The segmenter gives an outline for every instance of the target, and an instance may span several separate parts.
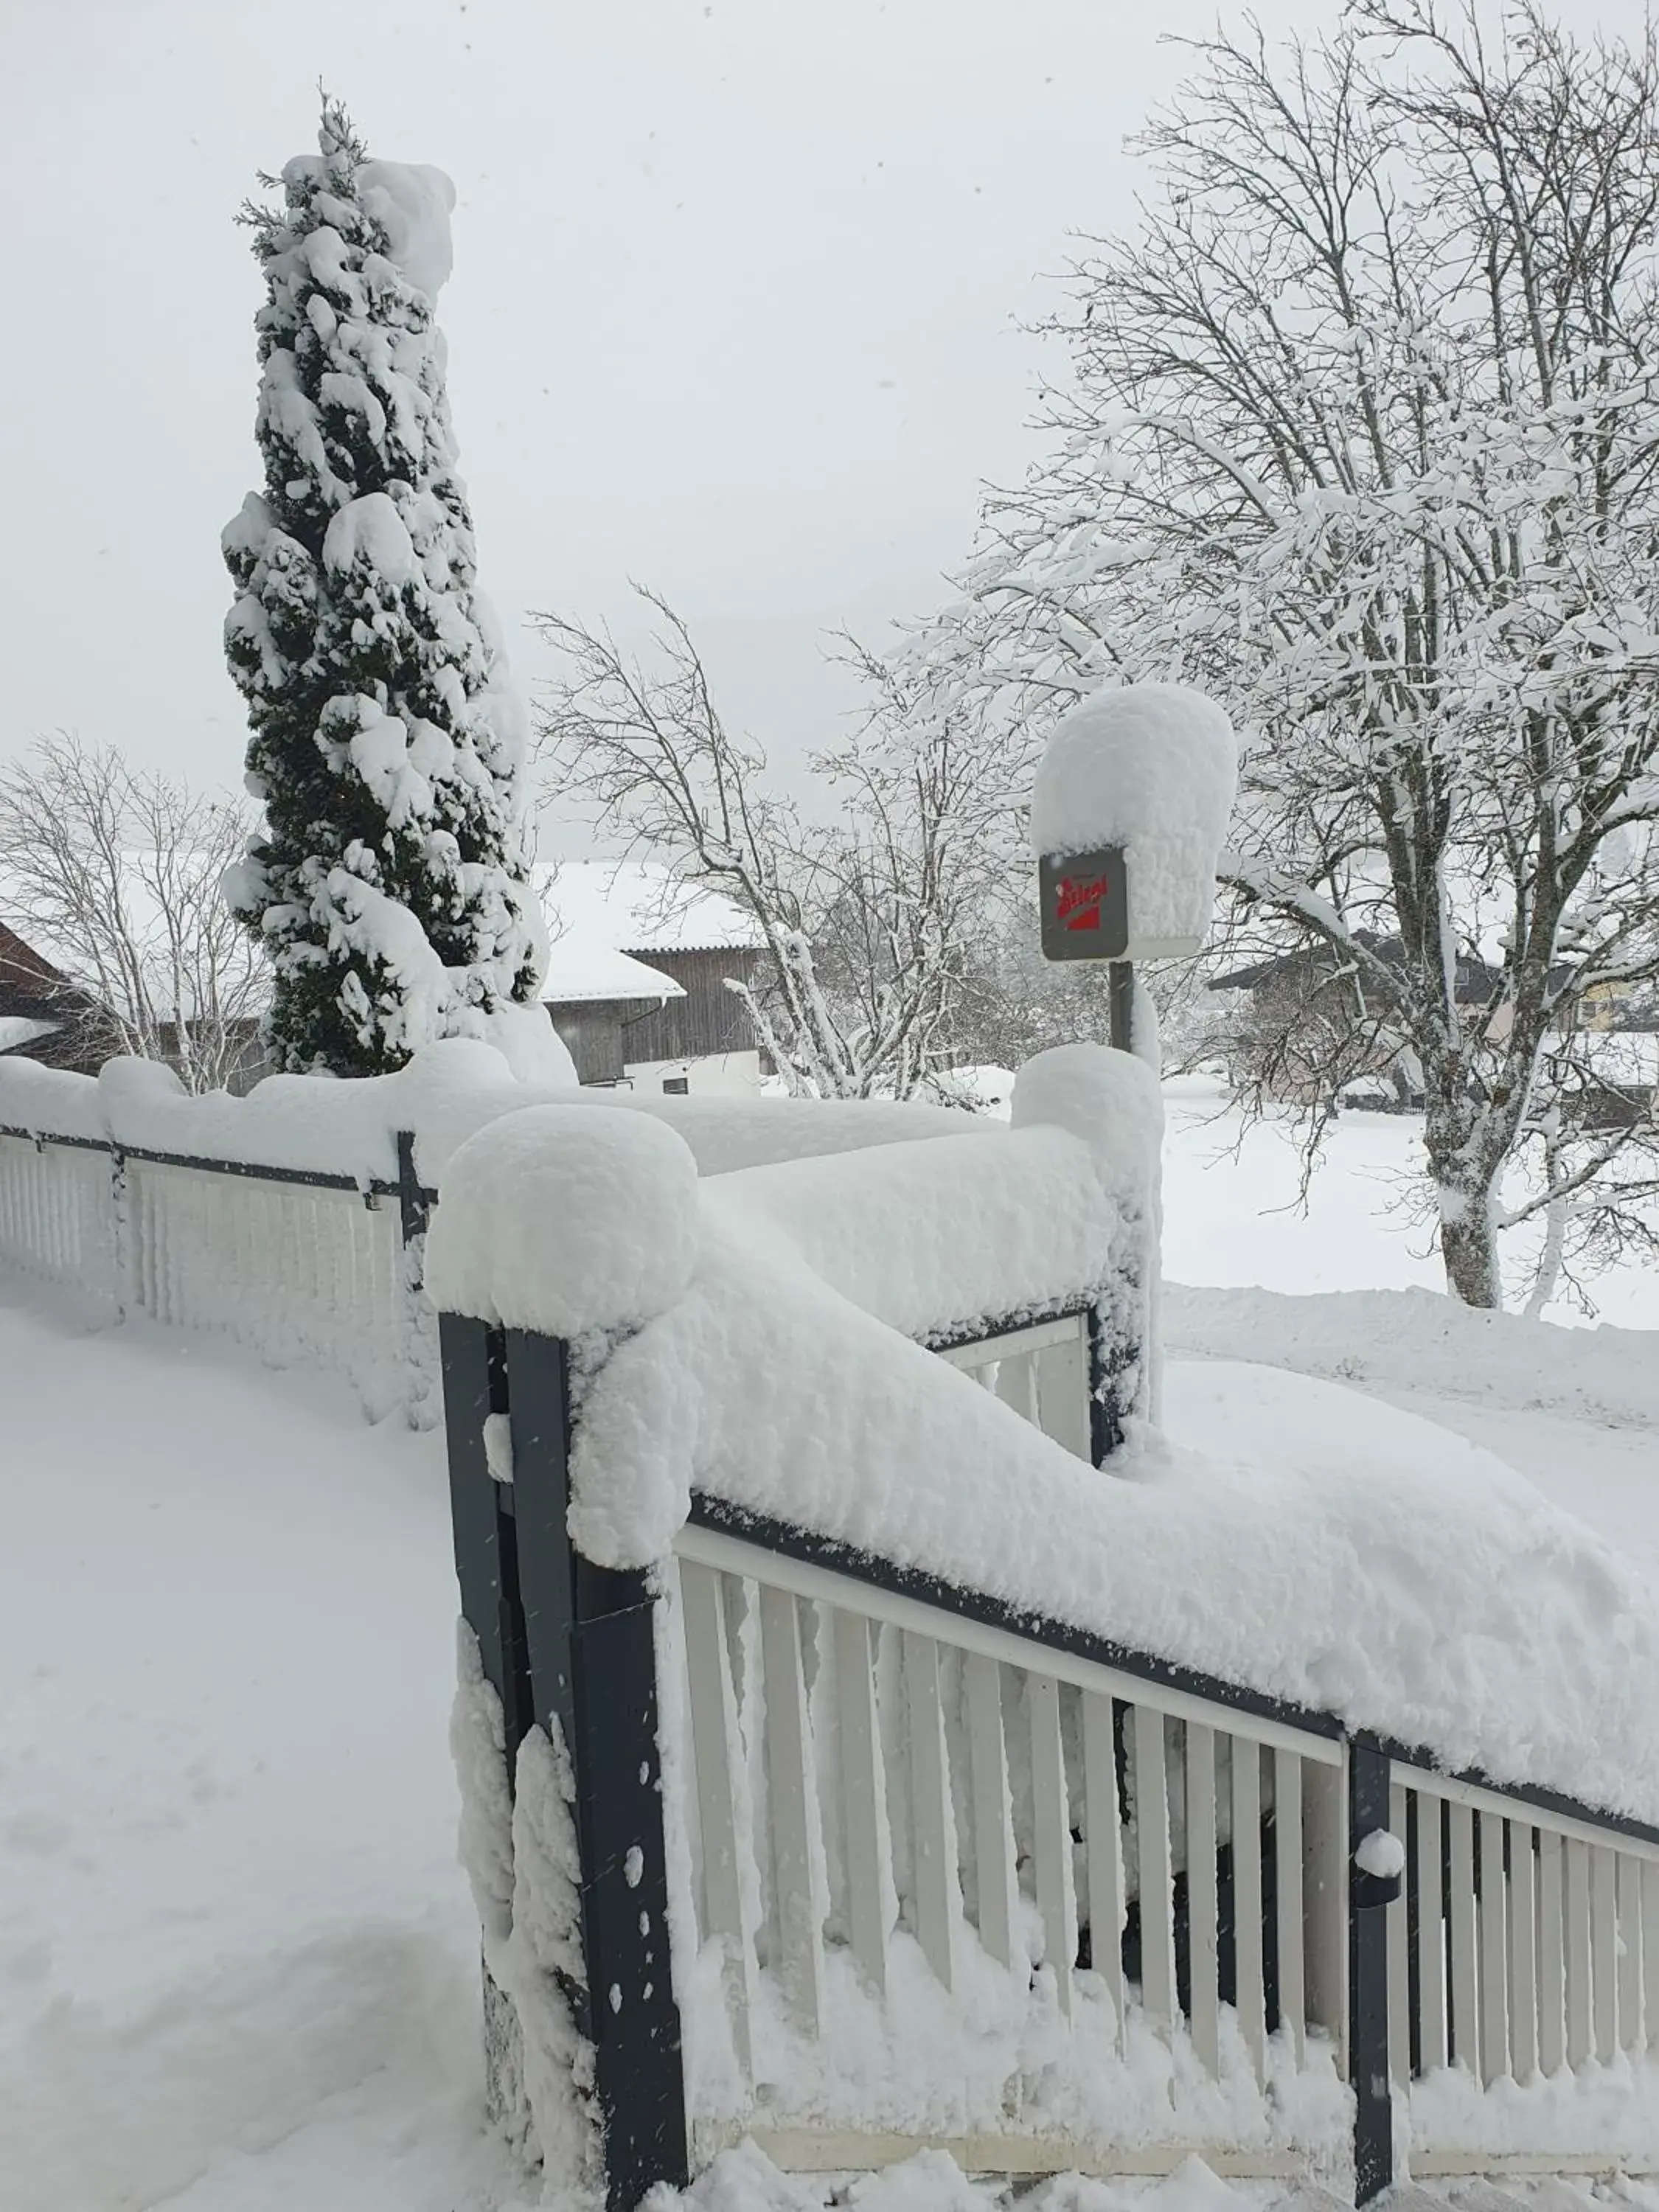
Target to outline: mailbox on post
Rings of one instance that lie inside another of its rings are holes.
[[[1231,807],[1237,770],[1236,748],[1227,715],[1212,700],[1184,686],[1154,684],[1105,690],[1078,703],[1056,724],[1036,775],[1031,805],[1031,840],[1038,870],[1042,951],[1050,962],[1096,961],[1111,963],[1111,1042],[1132,1049],[1134,960],[1192,956],[1200,946],[1212,904],[1216,864]]]

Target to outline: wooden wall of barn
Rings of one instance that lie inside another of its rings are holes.
[[[623,1041],[626,1060],[631,1064],[691,1059],[756,1049],[758,1042],[751,1018],[741,999],[725,987],[727,977],[750,981],[762,956],[754,950],[709,949],[633,955],[682,986],[685,997],[667,1001],[660,1010],[646,1010],[625,1024]]]
[[[592,1001],[576,1004],[556,1004],[549,1008],[554,1027],[571,1054],[580,1084],[612,1085],[622,1080],[624,1069],[623,1030],[626,1018],[640,1010],[629,1002]]]

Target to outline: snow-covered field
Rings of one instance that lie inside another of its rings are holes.
[[[140,1327],[90,1336],[0,1279],[0,2206],[11,2212],[495,2212],[525,2195],[480,2128],[475,1918],[454,1856],[455,1796],[446,1746],[454,1606],[440,1440],[364,1423],[342,1387],[266,1372],[220,1346]],[[1591,1522],[1659,1582],[1659,1287],[1635,1274],[1607,1287],[1608,1330],[1571,1332],[1463,1315],[1419,1289],[1436,1275],[1376,1214],[1412,1135],[1405,1123],[1350,1117],[1307,1218],[1259,1211],[1294,1199],[1294,1157],[1283,1137],[1210,1125],[1204,1100],[1176,1102],[1167,1171],[1168,1262],[1170,1292],[1170,1406],[1176,1425],[1204,1419],[1203,1357],[1252,1359],[1362,1388],[1478,1438]],[[942,2212],[969,2194],[939,2167],[890,2177],[858,2198],[863,2212]],[[727,2212],[788,2202],[774,2176],[740,2160],[706,2197]],[[1189,2173],[1159,2188],[1159,2212],[1197,2212],[1221,2186]],[[1121,2192],[1054,2189],[1054,2207],[1103,2212]],[[1236,1290],[1255,1283],[1274,1293],[1372,1292],[1314,1300]]]
[[[1329,1134],[1325,1164],[1312,1180],[1305,1214],[1298,1201],[1299,1158],[1293,1132],[1286,1122],[1243,1127],[1212,1081],[1194,1076],[1166,1083],[1165,1262],[1168,1277],[1180,1283],[1258,1286],[1287,1293],[1421,1286],[1440,1291],[1445,1279],[1427,1226],[1410,1220],[1411,1178],[1420,1161],[1420,1120],[1413,1116],[1357,1112],[1342,1115]],[[1659,1268],[1633,1262],[1595,1279],[1592,1288],[1599,1321],[1626,1328],[1659,1328]],[[1584,1316],[1564,1298],[1549,1308],[1549,1318],[1579,1324]]]

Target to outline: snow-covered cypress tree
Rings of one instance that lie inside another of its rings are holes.
[[[438,170],[370,160],[342,107],[325,101],[318,155],[292,160],[282,173],[283,205],[245,210],[269,292],[256,322],[262,373],[256,428],[266,480],[223,533],[224,555],[238,591],[226,628],[228,659],[249,707],[248,788],[264,807],[264,826],[225,882],[229,903],[267,946],[276,972],[267,1042],[279,1067],[364,1075],[398,1068],[420,1044],[441,1035],[489,1035],[501,1009],[532,1000],[544,961],[544,931],[531,884],[521,806],[526,727],[488,606],[476,590],[473,528],[456,463],[434,300],[450,268],[451,181]]]

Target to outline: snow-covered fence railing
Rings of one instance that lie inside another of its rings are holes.
[[[597,2186],[620,2209],[750,2135],[786,2169],[857,2170],[942,2144],[972,2172],[1164,2172],[1196,2149],[1223,2172],[1270,2177],[1311,2170],[1366,2202],[1388,2185],[1402,2148],[1419,2172],[1659,2163],[1659,2084],[1646,2062],[1659,1924],[1647,1888],[1659,1831],[1545,1790],[1497,1783],[1284,1693],[1285,1652],[1334,1594],[1286,1583],[1273,1538],[1242,1548],[1235,1520],[1202,1563],[1178,1496],[1160,1501],[1159,1446],[1131,1440],[1142,1481],[1119,1484],[1086,1464],[1077,1399],[1055,1384],[1045,1436],[1043,1356],[1081,1364],[1105,1251],[1132,1253],[1134,1176],[1090,1148],[1085,1062],[1072,1096],[1042,1068],[1004,1152],[925,1147],[699,1182],[685,1146],[639,1117],[541,1109],[506,1119],[455,1154],[428,1243],[428,1286],[440,1308],[456,1553],[465,1626],[455,1726],[465,1856],[483,1924],[489,2065],[496,2112],[558,2186]],[[1368,1699],[1395,1619],[1368,1633],[1364,1565],[1350,1548],[1334,1606],[1353,1632],[1313,1646],[1334,1694]],[[1419,1668],[1401,1706],[1467,1753],[1471,1681],[1437,1705]],[[1015,1313],[952,1345],[947,1291],[971,1314],[992,1279],[1018,1285]],[[1466,1647],[1417,1610],[1411,1632],[1462,1668]],[[1086,1253],[1066,1243],[1067,1208],[1099,1206]],[[1229,1641],[1232,1617],[1279,1620],[1279,1641]],[[957,1205],[942,1214],[929,1185],[948,1165]],[[1206,1672],[1193,1645],[1249,1655]]]
[[[457,1563],[466,1634],[456,1729],[469,1863],[484,1922],[492,2094],[513,2135],[629,2209],[659,2180],[681,2181],[744,2134],[787,2168],[824,2171],[888,2163],[936,2142],[981,2172],[1163,2171],[1196,2148],[1224,2171],[1262,2176],[1302,2171],[1340,2122],[1346,2032],[1347,1753],[1339,1725],[788,1526],[769,1524],[701,1492],[659,1569],[607,1569],[574,1546],[584,1363],[569,1342],[445,1311],[441,1319]]]
[[[419,1318],[413,1253],[432,1195],[415,1179],[411,1137],[400,1133],[398,1179],[363,1178],[256,1162],[197,1158],[83,1136],[51,1135],[0,1127],[0,1256],[115,1318],[138,1312],[162,1323],[216,1330],[279,1362],[330,1366],[345,1372],[375,1412],[411,1401]]]
[[[0,1063],[0,1259],[114,1318],[127,1313],[227,1334],[276,1363],[320,1365],[345,1372],[376,1415],[400,1404],[421,1419],[433,1386],[432,1315],[419,1296],[419,1249],[439,1171],[456,1145],[489,1120],[549,1097],[606,1111],[620,1104],[673,1122],[708,1174],[844,1149],[957,1134],[973,1127],[966,1115],[877,1103],[639,1099],[540,1087],[517,1079],[499,1051],[476,1042],[453,1040],[420,1053],[402,1074],[357,1082],[293,1077],[270,1078],[246,1097],[186,1097],[171,1072],[155,1063],[117,1059],[94,1079],[12,1058]]]
[[[678,1637],[695,1786],[686,1802],[698,1954],[720,1958],[723,2009],[700,1986],[691,2011],[688,2083],[696,2160],[750,2133],[786,2168],[839,2171],[885,2162],[943,2139],[963,2166],[984,2172],[1121,2169],[1127,2148],[1164,2166],[1194,2147],[1233,2172],[1293,2173],[1310,2155],[1291,2130],[1240,2130],[1239,2106],[1304,2063],[1311,2031],[1325,2071],[1342,2054],[1342,1747],[1337,1726],[861,1553],[751,1519],[700,1496],[677,1543]],[[1164,2127],[1145,2124],[1149,2094],[1162,2105]]]

